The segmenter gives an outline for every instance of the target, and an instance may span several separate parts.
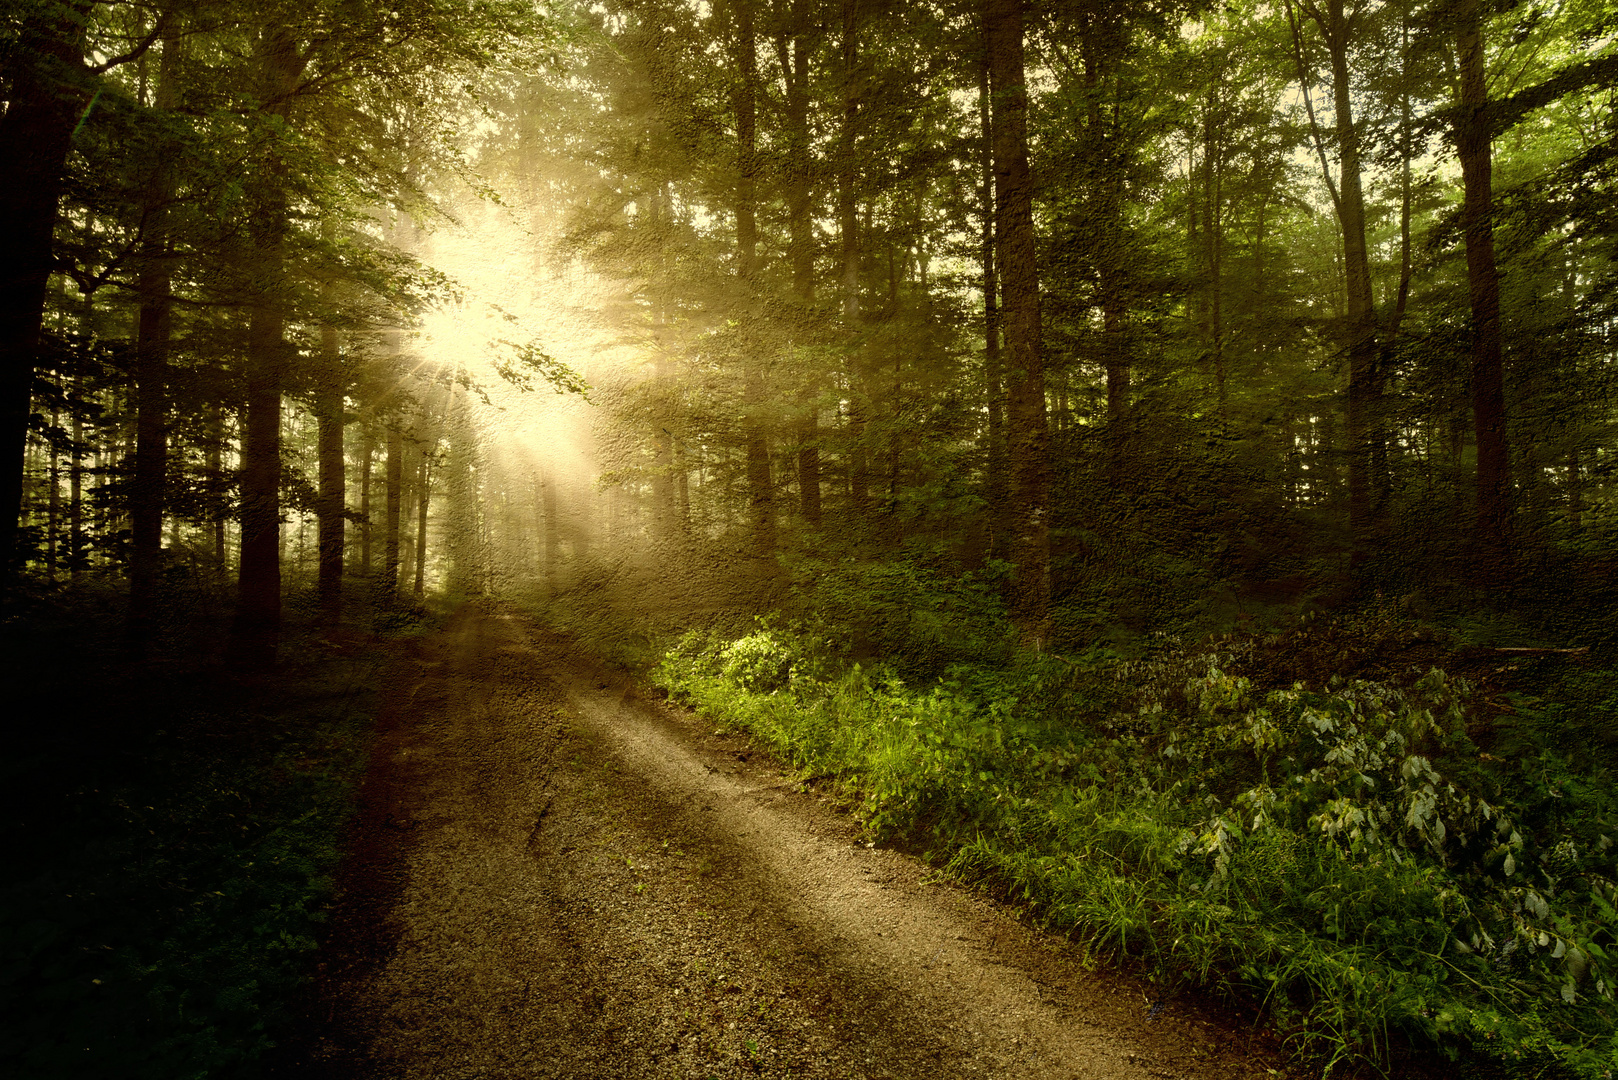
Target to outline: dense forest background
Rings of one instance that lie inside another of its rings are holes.
[[[113,664],[193,663],[261,673],[460,598],[490,595],[526,605],[696,702],[764,732],[806,762],[829,750],[735,695],[793,694],[805,716],[847,696],[838,724],[953,715],[1035,777],[1077,791],[1134,754],[1165,843],[1224,883],[1244,837],[1277,820],[1366,873],[1428,874],[1437,936],[1423,956],[1376,960],[1425,981],[1412,999],[1344,985],[1355,966],[1333,953],[1318,970],[1161,950],[1164,969],[1215,971],[1330,1038],[1339,1058],[1377,1054],[1390,1026],[1419,1041],[1474,1044],[1510,1028],[1510,1046],[1597,1074],[1613,1064],[1612,861],[1618,578],[1613,244],[1618,236],[1618,23],[1603,2],[1099,3],[1071,0],[701,0],[306,2],[19,0],[0,19],[0,479],[4,617],[14,638],[93,623]],[[1009,795],[970,739],[906,780],[854,756],[832,762],[878,827],[1013,836],[1004,851],[965,847],[960,868],[1060,913],[1063,893],[1026,837],[1107,833],[999,820]],[[1351,932],[1327,934],[1365,944],[1417,916],[1367,910]],[[1444,987],[1477,979],[1452,942],[1503,982],[1451,1009]],[[1117,840],[1140,874],[1158,840]],[[1270,920],[1311,890],[1251,903]],[[1068,922],[1092,933],[1110,917],[1072,908]]]

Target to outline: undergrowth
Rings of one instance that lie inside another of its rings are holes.
[[[322,658],[272,677],[241,681],[197,668],[121,668],[111,647],[87,634],[72,642],[12,642],[13,701],[32,729],[0,768],[7,805],[3,827],[7,869],[0,902],[0,1074],[23,1077],[125,1077],[158,1080],[255,1075],[307,980],[346,820],[361,771],[380,651]]]
[[[1435,668],[1405,681],[1333,680],[1309,690],[1299,683],[1264,692],[1241,671],[1255,660],[1250,646],[1200,652],[1166,644],[1140,660],[1096,652],[1072,659],[1027,654],[1002,667],[956,664],[925,684],[909,685],[888,668],[842,660],[829,638],[763,626],[740,639],[691,634],[666,654],[653,676],[673,697],[758,738],[808,773],[834,777],[874,835],[914,834],[957,875],[1002,889],[1102,957],[1133,958],[1160,980],[1208,987],[1256,1001],[1291,1044],[1328,1073],[1346,1063],[1385,1064],[1395,1040],[1496,1060],[1515,1073],[1609,1078],[1618,1067],[1614,996],[1618,981],[1617,797],[1608,771],[1557,740],[1571,720],[1563,707],[1525,700],[1491,727],[1492,746],[1511,746],[1510,758],[1481,751],[1468,733],[1470,686]],[[1585,723],[1610,728],[1609,715]]]

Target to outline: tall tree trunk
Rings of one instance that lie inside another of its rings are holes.
[[[841,0],[842,32],[841,48],[842,120],[838,135],[837,187],[837,213],[840,237],[840,285],[844,326],[852,337],[861,328],[860,258],[858,133],[860,96],[858,35],[859,23],[859,0]],[[867,377],[857,341],[852,344],[849,360],[848,426],[849,442],[849,490],[851,507],[858,518],[869,515],[869,456],[866,444]]]
[[[373,521],[371,493],[375,447],[374,432],[366,425],[362,434],[359,521],[360,535],[360,553],[359,576],[369,578],[372,567],[372,530]]]
[[[281,449],[281,394],[284,378],[284,322],[276,295],[262,295],[250,316],[246,382],[246,412],[242,442],[240,489],[241,546],[238,573],[237,608],[229,645],[231,665],[247,670],[266,670],[275,664],[281,625],[280,511]],[[279,271],[280,239],[258,244],[258,256]]]
[[[424,582],[427,541],[428,518],[432,476],[429,444],[424,443],[421,449],[419,467],[419,493],[416,506],[416,537],[414,551],[414,573],[413,594],[419,601],[424,595]]]
[[[73,391],[68,402],[72,417],[71,429],[72,435],[69,464],[69,514],[68,559],[70,577],[76,581],[82,574],[86,563],[83,486],[83,463],[85,439],[84,427],[83,372],[76,372],[73,381]]]
[[[793,0],[790,15],[791,23],[789,39],[777,39],[778,58],[786,75],[786,142],[785,187],[789,231],[788,254],[791,266],[793,294],[801,300],[812,300],[814,287],[814,243],[811,214],[812,137],[809,127],[809,60],[807,0]]]
[[[776,517],[768,440],[762,424],[757,418],[749,416],[744,425],[753,553],[760,557],[773,557],[777,540]],[[749,371],[747,397],[754,408],[763,402],[764,392],[762,374]]]
[[[254,240],[255,297],[250,315],[241,480],[241,545],[236,616],[228,649],[232,665],[247,670],[264,670],[275,666],[282,619],[280,550],[281,400],[285,377],[284,250],[289,224],[289,209],[285,186],[286,164],[275,145],[266,146],[252,181],[258,203],[249,226]],[[304,63],[288,30],[273,25],[262,32],[259,44],[261,113],[284,123],[290,112],[292,93]],[[280,138],[275,125],[265,124],[264,139]]]
[[[226,534],[228,513],[226,496],[227,484],[223,461],[225,434],[225,409],[221,402],[214,400],[209,407],[209,416],[206,434],[206,455],[205,466],[210,488],[210,519],[215,561],[219,572],[224,573],[227,559]]]
[[[126,648],[133,656],[145,656],[152,632],[158,575],[162,557],[161,538],[167,471],[167,391],[172,313],[168,204],[173,196],[174,178],[166,152],[155,166],[143,195],[137,290],[139,297],[135,367],[137,414],[134,476],[129,499],[131,525],[130,588]],[[178,102],[180,36],[172,23],[164,37],[153,104],[155,113],[171,112]]]
[[[1226,366],[1224,352],[1223,267],[1224,234],[1223,225],[1223,186],[1225,157],[1222,90],[1224,77],[1223,68],[1218,67],[1210,83],[1204,109],[1204,136],[1203,159],[1205,173],[1204,194],[1206,201],[1203,214],[1205,251],[1204,268],[1206,275],[1204,341],[1214,369],[1217,399],[1221,420],[1227,416],[1228,394]]]
[[[806,388],[799,393],[798,406],[803,414],[798,425],[797,469],[800,492],[800,511],[811,529],[818,529],[822,524],[821,472],[818,442],[819,435],[818,406],[813,388]]]
[[[1568,449],[1566,461],[1567,474],[1566,517],[1571,531],[1576,534],[1582,530],[1582,514],[1584,507],[1584,480],[1580,448],[1576,442]]]
[[[0,441],[7,459],[0,466],[0,603],[9,589],[21,509],[32,389],[48,281],[53,268],[52,237],[75,122],[86,100],[82,68],[86,20],[94,4],[87,0],[62,0],[58,3],[30,5],[7,61],[6,109],[0,115],[0,253],[0,389]]]
[[[1115,239],[1096,253],[1102,318],[1101,348],[1106,390],[1106,436],[1109,472],[1115,483],[1121,479],[1127,462],[1125,421],[1130,397],[1132,372],[1123,338],[1126,312],[1122,260],[1128,257],[1123,243],[1125,162],[1120,157],[1124,151],[1115,117],[1109,118],[1103,106],[1103,87],[1113,76],[1113,60],[1094,12],[1082,13],[1081,51],[1084,83],[1087,91],[1087,122],[1102,161],[1102,180],[1097,186],[1100,220]]]
[[[389,604],[397,598],[399,582],[404,444],[403,434],[398,422],[390,423],[387,433],[386,498],[384,542],[384,569],[379,591]]]
[[[979,71],[979,116],[982,145],[980,166],[982,221],[981,240],[982,286],[984,301],[985,364],[984,383],[987,436],[986,498],[989,520],[988,555],[998,558],[1004,557],[1010,529],[1005,518],[1008,504],[1006,477],[1003,366],[998,274],[996,262],[995,187],[988,48],[986,33]]]
[[[814,244],[811,205],[812,139],[808,121],[809,97],[809,56],[806,0],[792,0],[789,33],[777,38],[778,59],[786,76],[786,145],[785,190],[788,214],[788,250],[794,296],[807,308],[814,298]],[[801,513],[811,528],[819,528],[822,514],[820,453],[818,443],[818,404],[814,386],[805,386],[798,396],[797,461]]]
[[[319,482],[317,510],[319,540],[318,583],[319,608],[322,623],[332,629],[341,623],[346,493],[345,487],[344,412],[346,376],[342,368],[337,329],[329,324],[321,327],[321,371],[315,387],[313,405],[317,423],[317,447]]]
[[[52,584],[56,582],[61,538],[61,527],[60,456],[52,443],[47,442],[46,449],[48,456],[48,517],[46,559],[47,581]],[[60,422],[59,409],[54,403],[51,409],[50,425],[54,430]]]
[[[749,291],[755,286],[758,269],[756,213],[756,182],[760,162],[756,142],[757,66],[754,0],[740,0],[736,3],[738,79],[736,101],[739,177],[736,201],[738,272]],[[752,549],[756,556],[773,556],[776,540],[775,514],[768,441],[760,416],[765,390],[763,377],[755,365],[750,367],[745,379],[745,414],[743,424],[751,516]]]
[[[1026,642],[1041,648],[1048,635],[1050,539],[1048,513],[1050,478],[1040,303],[1026,125],[1028,102],[1024,75],[1023,0],[985,0],[985,19],[990,71],[998,266],[1003,280],[1008,389],[1007,453],[1012,485],[1010,555],[1015,568],[1012,581],[1011,614]]]
[[[1343,243],[1349,371],[1347,431],[1349,458],[1349,514],[1355,561],[1362,566],[1377,546],[1373,472],[1382,439],[1379,355],[1366,235],[1366,216],[1361,177],[1358,134],[1354,124],[1348,59],[1349,31],[1342,0],[1331,0],[1328,6],[1327,41],[1332,70],[1336,140],[1340,158],[1339,215]]]
[[[1476,474],[1475,577],[1479,585],[1503,585],[1510,565],[1509,455],[1504,397],[1499,285],[1492,226],[1492,148],[1480,14],[1477,0],[1461,0],[1457,13],[1459,22],[1456,46],[1460,70],[1460,101],[1455,136],[1464,189],[1462,212],[1472,324],[1472,406],[1477,454]]]
[[[1334,138],[1339,158],[1338,183],[1333,185],[1314,115],[1310,83],[1305,65],[1302,32],[1289,0],[1287,6],[1299,76],[1319,156],[1339,222],[1342,240],[1346,352],[1349,363],[1348,402],[1346,427],[1350,531],[1352,539],[1352,562],[1357,574],[1362,574],[1380,542],[1382,508],[1374,497],[1376,465],[1382,457],[1384,439],[1381,394],[1381,369],[1366,237],[1366,215],[1361,176],[1359,137],[1353,119],[1349,58],[1351,27],[1344,10],[1344,0],[1327,0],[1324,9],[1307,0],[1302,5],[1319,28],[1326,45],[1331,69],[1335,127]]]
[[[736,205],[738,272],[744,281],[752,282],[758,272],[756,208],[756,190],[760,163],[756,143],[757,97],[757,49],[754,0],[736,0],[738,81],[735,90],[735,106],[738,136],[738,179]]]

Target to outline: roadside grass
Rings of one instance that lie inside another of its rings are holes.
[[[236,680],[199,664],[169,659],[134,669],[118,661],[110,636],[67,611],[56,622],[6,634],[10,703],[27,722],[0,769],[7,870],[0,897],[0,1074],[21,1077],[203,1078],[256,1075],[308,979],[346,821],[362,770],[383,648],[364,644],[340,651],[307,642],[288,643],[296,664],[272,676]]]
[[[762,626],[739,639],[692,633],[665,654],[652,676],[675,699],[732,728],[744,729],[808,774],[832,778],[874,835],[910,835],[958,877],[995,888],[1081,941],[1096,958],[1133,959],[1163,983],[1201,986],[1255,1002],[1292,1047],[1326,1074],[1354,1067],[1384,1068],[1397,1045],[1428,1046],[1486,1072],[1607,1079],[1618,1070],[1618,942],[1618,786],[1602,758],[1561,740],[1564,731],[1612,732],[1611,713],[1524,699],[1489,726],[1493,754],[1479,750],[1473,688],[1435,668],[1405,680],[1334,680],[1262,691],[1241,671],[1256,664],[1250,645],[1203,651],[1166,644],[1137,660],[1098,651],[1076,658],[1022,654],[1004,666],[958,663],[912,686],[883,666],[842,662],[826,637]],[[1580,677],[1611,686],[1613,672]]]

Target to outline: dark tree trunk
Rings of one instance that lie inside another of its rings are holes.
[[[858,194],[857,130],[859,117],[858,56],[858,0],[841,0],[843,24],[842,33],[842,124],[839,132],[837,212],[841,237],[841,284],[844,320],[850,330],[858,330],[860,315],[860,244],[858,226]]]
[[[750,417],[744,425],[753,553],[761,557],[774,557],[777,537],[772,473],[768,441],[762,425],[758,420]],[[748,375],[748,401],[755,406],[763,401],[764,389],[762,377],[754,372]]]
[[[289,227],[289,210],[285,188],[285,163],[273,144],[258,164],[252,183],[257,201],[250,227],[254,241],[256,296],[250,315],[246,384],[247,398],[241,474],[241,546],[236,615],[229,648],[232,665],[247,670],[264,670],[275,666],[282,618],[280,550],[281,400],[285,378],[286,353],[283,284],[286,235]],[[261,112],[284,122],[290,112],[291,97],[303,64],[291,35],[280,27],[266,27],[260,40]]]
[[[54,445],[47,444],[46,449],[48,456],[48,518],[46,560],[47,581],[54,585],[57,573],[61,538],[60,517],[61,513],[60,476],[60,457]],[[59,424],[59,409],[53,404],[50,421],[53,428]]]
[[[997,263],[1003,284],[1008,391],[1007,452],[1011,484],[1009,556],[1014,566],[1010,611],[1025,640],[1041,647],[1048,635],[1050,541],[1048,511],[1050,478],[1040,304],[1026,127],[1027,105],[1023,53],[1023,10],[1021,0],[986,0],[985,14],[991,85],[991,115],[996,203]]]
[[[82,373],[76,373],[73,380],[73,391],[68,403],[72,416],[69,467],[69,525],[67,558],[70,576],[76,580],[82,575],[86,561],[86,540],[84,524],[83,465],[85,441],[83,387]]]
[[[281,451],[281,394],[284,378],[284,321],[277,307],[278,298],[265,295],[250,316],[246,382],[246,403],[240,481],[241,542],[236,615],[231,634],[230,655],[231,665],[247,670],[266,670],[275,664],[281,625],[280,509]],[[260,243],[257,254],[279,270],[279,237],[274,244]]]
[[[749,288],[754,284],[758,270],[756,214],[756,181],[759,165],[756,138],[757,64],[753,0],[739,0],[737,7],[737,56],[739,68],[736,102],[739,176],[736,201],[738,272]],[[747,373],[745,384],[746,415],[743,424],[751,516],[752,549],[756,556],[773,556],[776,540],[774,498],[767,436],[757,412],[763,405],[764,380],[755,367]]]
[[[791,9],[789,35],[777,39],[778,58],[786,75],[786,132],[787,154],[785,182],[789,234],[788,253],[791,266],[793,295],[804,305],[806,315],[814,290],[814,245],[811,214],[812,143],[808,120],[809,98],[809,72],[806,0],[794,0]],[[818,408],[813,387],[806,387],[799,395],[797,466],[801,513],[812,529],[820,527],[822,514],[820,457],[818,442]]]
[[[806,0],[793,0],[789,39],[778,39],[778,58],[786,75],[786,141],[785,188],[789,231],[788,254],[791,266],[793,294],[801,300],[812,300],[814,287],[814,246],[811,215],[812,140],[809,125],[809,57]]]
[[[146,654],[152,632],[158,577],[162,559],[161,532],[166,499],[167,445],[167,391],[172,314],[168,205],[173,193],[173,174],[166,155],[155,166],[143,198],[137,291],[140,298],[135,361],[137,419],[134,476],[129,499],[131,527],[130,572],[131,582],[126,640],[127,651],[138,657]],[[172,110],[178,102],[179,35],[172,30],[164,37],[153,107],[158,114]]]
[[[86,99],[83,68],[84,24],[93,5],[87,0],[67,0],[54,4],[32,6],[33,17],[24,20],[7,66],[7,104],[0,116],[0,253],[0,388],[0,440],[7,458],[0,466],[0,599],[8,591],[21,509],[33,373],[36,365],[48,279],[53,268],[52,237],[75,120]]]
[[[757,51],[754,0],[736,0],[738,81],[735,91],[735,105],[738,135],[738,180],[736,204],[738,271],[743,280],[751,282],[758,271],[756,208],[756,189],[760,163],[756,143],[757,93]]]
[[[387,436],[386,501],[384,543],[384,570],[379,590],[390,604],[397,596],[399,587],[400,545],[404,444],[403,435],[398,423],[389,425]]]
[[[797,458],[798,476],[800,491],[800,511],[811,529],[818,529],[822,522],[821,473],[818,443],[819,431],[812,390],[800,396],[800,407],[806,414],[799,424]]]
[[[211,489],[210,509],[214,555],[219,572],[224,573],[227,556],[226,537],[228,510],[226,479],[223,461],[225,430],[225,408],[218,400],[210,404],[206,441],[206,473]]]
[[[1480,586],[1502,585],[1509,569],[1510,489],[1500,321],[1500,291],[1492,225],[1492,150],[1481,20],[1476,0],[1461,0],[1457,42],[1461,96],[1455,135],[1464,188],[1462,213],[1471,315],[1472,360],[1471,371],[1472,406],[1477,454],[1476,475],[1475,576]]]
[[[1326,38],[1332,73],[1337,147],[1340,159],[1338,213],[1343,243],[1349,380],[1347,418],[1349,510],[1354,562],[1362,568],[1378,546],[1378,510],[1374,497],[1374,474],[1383,439],[1380,392],[1380,352],[1377,338],[1366,234],[1366,215],[1361,176],[1359,137],[1354,123],[1348,58],[1350,29],[1343,8],[1343,0],[1330,0],[1322,29]]]
[[[424,596],[424,584],[429,506],[431,491],[431,455],[429,445],[424,443],[421,449],[419,468],[419,493],[417,502],[416,535],[414,554],[414,574],[413,593],[418,600]]]
[[[321,622],[333,629],[341,622],[345,531],[344,514],[346,503],[344,437],[344,404],[346,384],[335,326],[322,326],[322,370],[315,388],[313,405],[317,424],[317,447],[319,482],[317,514],[319,539],[318,591]]]
[[[360,536],[360,554],[359,577],[369,578],[372,566],[372,516],[371,495],[375,441],[374,434],[367,426],[362,435],[359,520]]]
[[[860,279],[861,248],[858,190],[859,173],[858,150],[859,105],[860,101],[858,33],[859,0],[841,0],[842,30],[842,122],[838,133],[837,172],[837,213],[840,237],[840,287],[844,325],[850,335],[857,334],[862,325]],[[870,466],[866,443],[868,386],[865,368],[857,342],[849,354],[848,426],[850,506],[856,517],[864,519],[870,512]]]
[[[985,309],[985,394],[987,414],[987,498],[989,520],[989,555],[1004,558],[1010,529],[1006,521],[1007,489],[1005,454],[1003,360],[1001,349],[1001,322],[996,257],[994,164],[987,40],[986,35],[979,75],[979,116],[982,142],[981,169],[982,184],[981,199],[983,221],[981,235],[982,285]]]
[[[158,575],[162,557],[161,535],[165,498],[167,459],[166,432],[168,361],[172,306],[167,268],[154,252],[139,270],[137,286],[142,298],[138,316],[135,374],[137,410],[134,480],[130,492],[131,541],[130,562],[130,591],[126,645],[131,655],[144,656],[153,628]]]

